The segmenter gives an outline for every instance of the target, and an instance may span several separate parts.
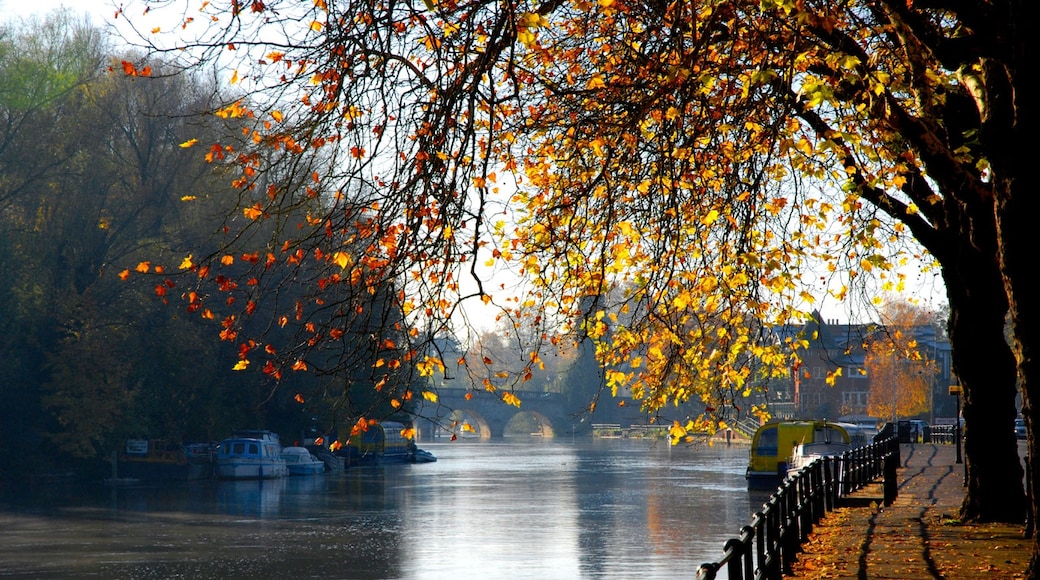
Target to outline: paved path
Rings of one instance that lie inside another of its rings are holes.
[[[1023,537],[1023,527],[1019,525],[995,524],[960,525],[956,518],[964,493],[964,465],[956,463],[956,451],[953,445],[904,444],[901,449],[903,466],[899,471],[898,499],[888,508],[879,507],[880,500],[861,507],[840,508],[830,513],[818,524],[793,569],[793,577],[852,579],[972,579],[983,578],[1006,579],[1023,578],[1029,561],[1031,542]]]

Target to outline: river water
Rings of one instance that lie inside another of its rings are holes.
[[[538,438],[484,442],[421,443],[439,459],[436,463],[352,468],[343,473],[260,482],[209,481],[113,487],[101,483],[0,490],[0,577],[49,578],[319,578],[419,580],[449,578],[567,579],[669,579],[692,576],[699,564],[720,558],[723,543],[747,523],[766,498],[746,490],[747,447],[718,445],[685,448],[647,440]]]

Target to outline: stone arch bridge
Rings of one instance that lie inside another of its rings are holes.
[[[548,437],[560,434],[571,434],[577,420],[572,412],[568,412],[568,404],[564,396],[557,393],[515,390],[511,392],[521,400],[521,406],[517,407],[503,402],[500,394],[479,390],[443,388],[438,391],[438,403],[423,402],[416,411],[416,424],[423,439],[453,432],[459,435],[484,438],[502,438],[509,422],[523,413],[538,424],[535,434]],[[461,428],[463,424],[468,425],[466,429]]]

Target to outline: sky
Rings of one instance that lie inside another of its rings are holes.
[[[0,18],[7,20],[14,18],[27,17],[34,14],[43,14],[62,7],[66,7],[81,13],[88,13],[95,24],[100,24],[104,21],[111,20],[115,10],[114,5],[120,0],[0,0]]]

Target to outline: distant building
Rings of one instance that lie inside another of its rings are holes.
[[[789,337],[807,341],[807,347],[798,351],[800,362],[791,369],[791,380],[773,387],[769,397],[769,406],[773,415],[792,418],[823,418],[835,420],[843,416],[867,414],[871,382],[866,366],[866,352],[863,345],[884,329],[876,324],[842,324],[835,321],[825,321],[817,311],[812,321],[800,326],[789,325],[773,328],[777,340],[784,340]],[[931,413],[922,418],[931,422],[936,418],[955,417],[956,400],[948,394],[948,386],[957,382],[951,378],[950,345],[946,338],[937,334],[932,325],[919,325],[910,330],[918,343],[917,350],[926,358],[935,361],[938,371],[932,382]],[[827,378],[840,368],[841,372],[835,377],[832,385],[827,383]]]

